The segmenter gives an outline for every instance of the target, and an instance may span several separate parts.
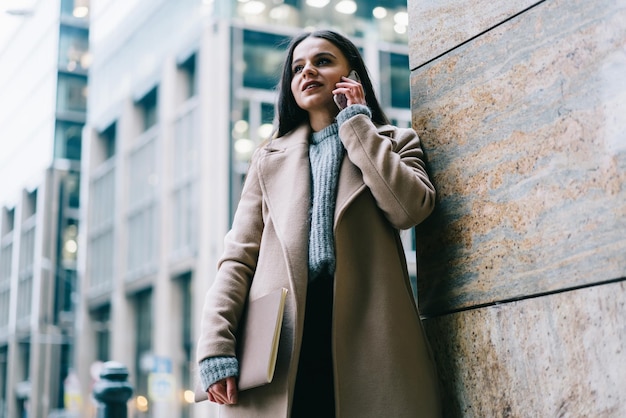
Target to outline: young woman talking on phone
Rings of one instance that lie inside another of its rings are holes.
[[[210,400],[220,405],[220,417],[318,418],[440,417],[436,373],[411,290],[399,230],[410,228],[424,220],[432,212],[436,195],[424,166],[419,138],[413,130],[391,126],[380,107],[360,52],[350,40],[333,31],[319,31],[294,37],[288,50],[279,87],[276,136],[254,153],[232,227],[225,239],[225,248],[214,283],[206,297],[197,351],[201,380]],[[274,381],[264,386],[243,391],[237,389],[238,364],[235,339],[245,300],[285,287],[288,291]]]

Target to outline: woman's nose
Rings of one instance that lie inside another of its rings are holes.
[[[302,71],[303,75],[308,76],[314,75],[315,71],[314,67],[311,65],[310,64],[306,64],[303,69]]]

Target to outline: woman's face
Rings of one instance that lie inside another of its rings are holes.
[[[333,118],[338,112],[338,108],[334,102],[332,93],[342,76],[347,76],[350,71],[350,67],[348,61],[341,51],[332,43],[322,38],[308,37],[296,46],[293,52],[293,59],[291,65],[292,73],[291,90],[296,102],[299,107],[308,112],[311,117],[317,114],[325,114]]]

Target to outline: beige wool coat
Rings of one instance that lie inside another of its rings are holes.
[[[332,330],[337,418],[401,418],[440,417],[440,411],[435,370],[412,294],[403,251],[398,231],[418,224],[432,212],[435,199],[435,191],[425,171],[419,139],[413,130],[386,126],[376,127],[366,115],[356,115],[342,124],[338,133],[347,151],[340,170],[334,221],[336,264]],[[310,127],[303,126],[283,137],[272,141],[253,156],[232,228],[225,238],[225,248],[214,283],[206,295],[196,361],[215,356],[235,356],[235,336],[244,303],[248,296],[253,299],[281,287],[289,289],[274,381],[269,385],[240,392],[237,406],[221,406],[220,417],[275,418],[289,417],[301,343],[307,287],[308,242],[311,175],[308,154]]]

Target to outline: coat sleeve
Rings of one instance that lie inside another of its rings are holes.
[[[262,214],[262,195],[257,171],[258,155],[261,151],[257,151],[253,157],[247,174],[239,204],[233,220],[232,228],[226,235],[224,241],[224,252],[218,263],[218,269],[214,282],[206,294],[203,307],[199,337],[196,353],[196,359],[198,363],[209,357],[224,356],[235,356],[236,332],[249,290],[252,277],[256,269],[260,243],[264,225]]]
[[[418,224],[428,217],[434,208],[435,200],[435,190],[425,169],[424,156],[418,135],[414,130],[388,127],[389,136],[381,133],[367,115],[357,114],[340,125],[339,135],[346,149],[349,159],[361,170],[364,182],[370,189],[379,207],[394,226],[400,229],[407,229]]]

